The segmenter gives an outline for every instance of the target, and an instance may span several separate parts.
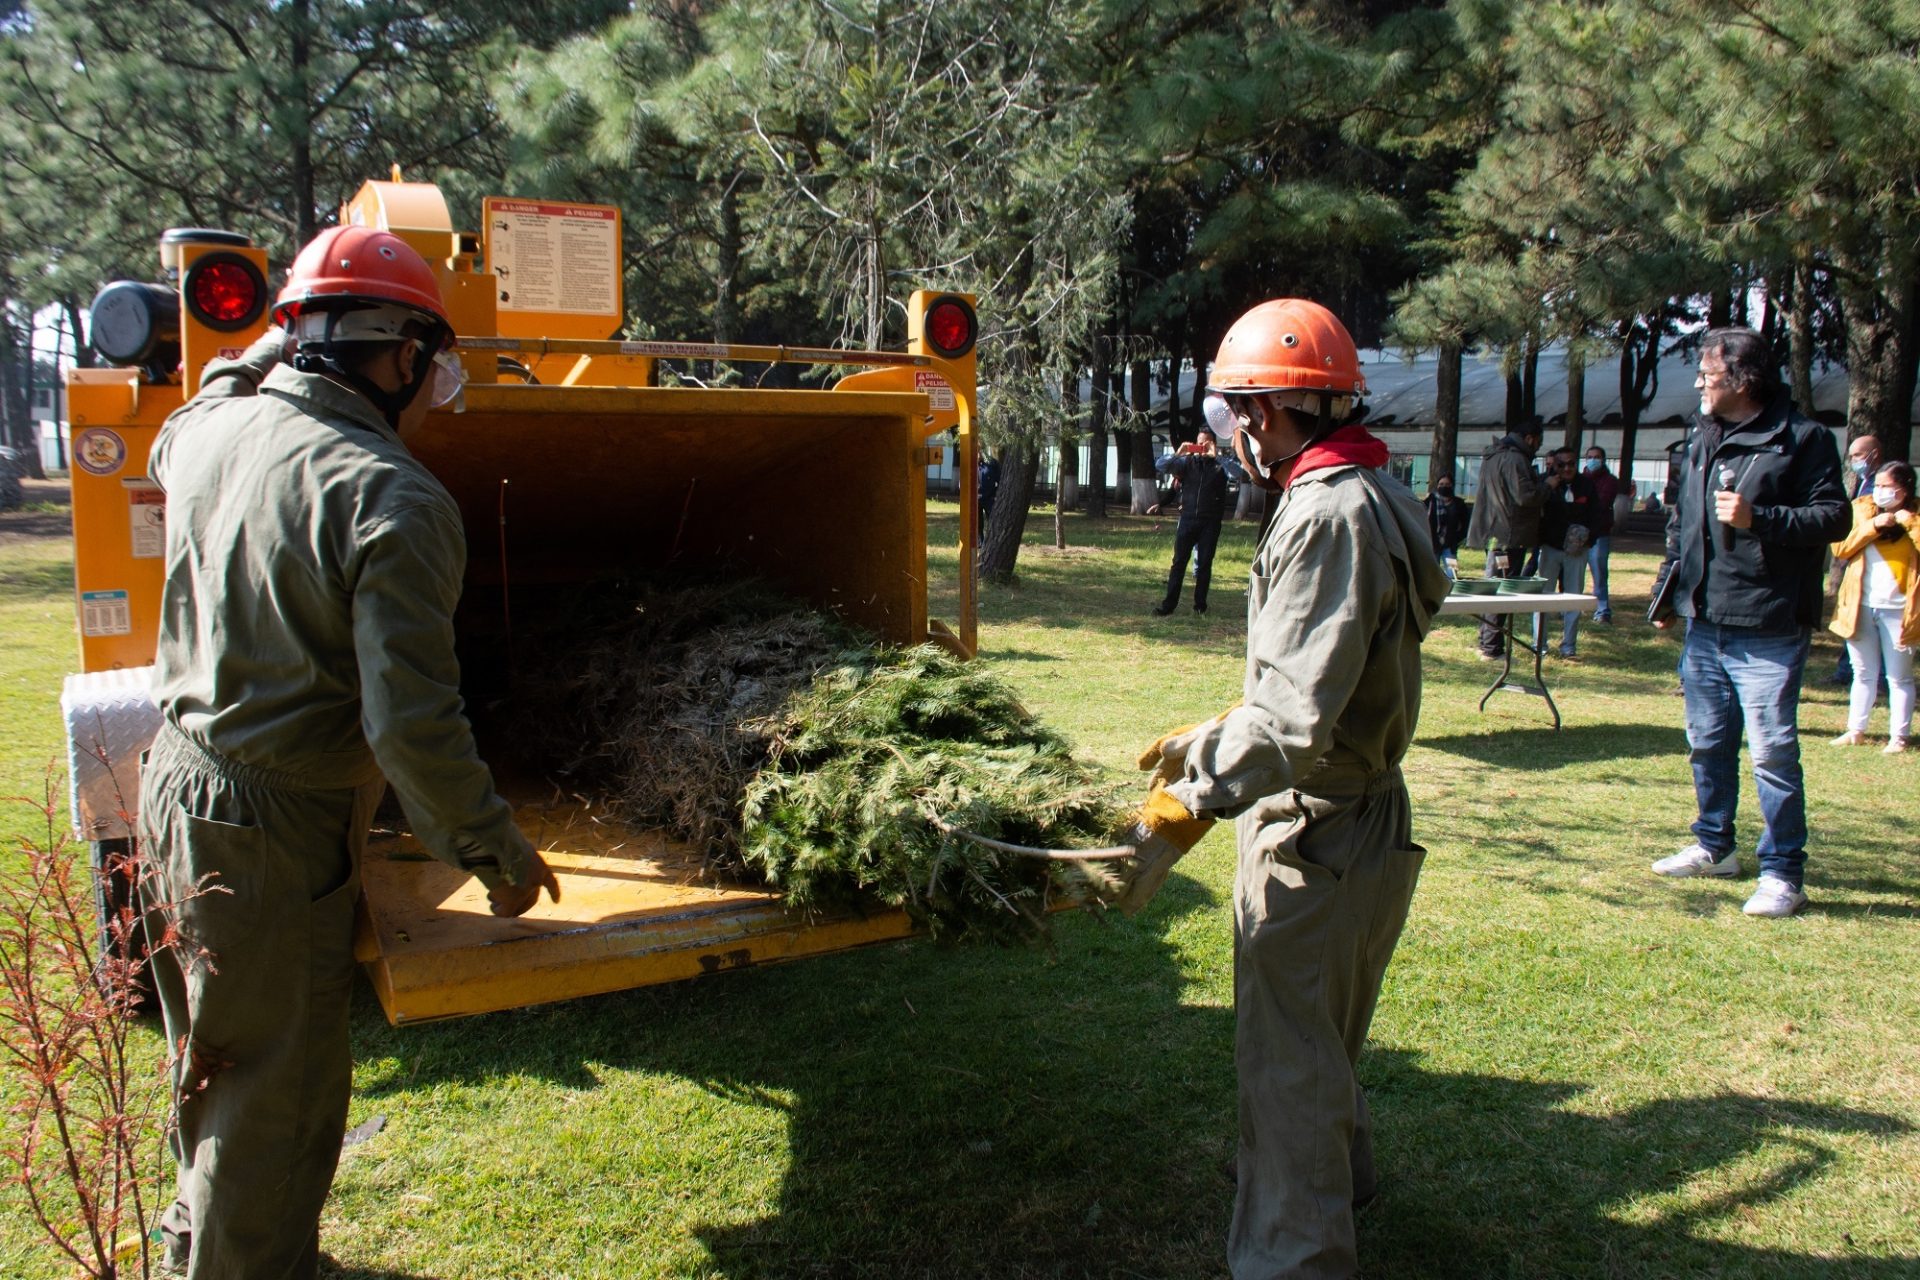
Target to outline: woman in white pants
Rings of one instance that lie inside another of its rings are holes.
[[[1833,549],[1835,558],[1845,566],[1831,631],[1845,638],[1854,670],[1847,731],[1834,740],[1834,746],[1866,745],[1866,728],[1883,668],[1890,694],[1890,726],[1885,753],[1894,754],[1907,750],[1915,699],[1913,646],[1920,637],[1920,513],[1916,512],[1915,471],[1908,463],[1897,461],[1883,465],[1874,476],[1872,489],[1853,501],[1853,528]]]

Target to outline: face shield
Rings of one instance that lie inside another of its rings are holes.
[[[434,355],[430,379],[426,392],[431,408],[442,408],[451,404],[456,412],[464,410],[463,393],[468,379],[463,364],[452,350],[444,350]]]

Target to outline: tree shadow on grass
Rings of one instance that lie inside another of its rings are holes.
[[[752,1179],[785,1168],[766,1216],[692,1227],[717,1273],[728,1277],[841,1276],[1207,1275],[1216,1272],[1231,1190],[1220,1170],[1233,1142],[1232,1012],[1186,1001],[1191,983],[1165,930],[1195,916],[1227,928],[1208,889],[1178,873],[1143,917],[1059,917],[1051,951],[904,943],[704,980],[439,1025],[392,1030],[363,1002],[354,1026],[357,1056],[403,1058],[406,1064],[359,1096],[431,1093],[437,1084],[520,1076],[549,1080],[562,1091],[603,1089],[609,1070],[673,1075],[733,1105],[779,1114],[788,1146],[778,1159],[737,1148],[701,1154],[680,1177]],[[629,1150],[596,1152],[585,1177],[631,1184],[640,1168],[680,1162],[674,1133],[636,1131],[612,1136]]]
[[[1580,1086],[1425,1070],[1414,1053],[1375,1050],[1361,1063],[1380,1136],[1383,1183],[1379,1208],[1361,1218],[1362,1264],[1368,1275],[1436,1277],[1792,1274],[1813,1278],[1914,1276],[1920,1257],[1872,1255],[1850,1243],[1860,1228],[1845,1220],[1824,1222],[1819,1256],[1736,1245],[1707,1237],[1720,1225],[1761,1214],[1831,1168],[1839,1156],[1823,1138],[1850,1135],[1889,1138],[1911,1131],[1901,1119],[1868,1111],[1725,1092],[1657,1100],[1601,1116],[1571,1109]]]
[[[1557,730],[1549,725],[1492,727],[1483,733],[1458,733],[1415,739],[1419,747],[1520,771],[1540,771],[1629,757],[1669,755],[1684,759],[1688,748],[1684,729],[1677,725],[1613,724],[1570,725]]]
[[[366,1268],[340,1262],[329,1255],[322,1253],[317,1275],[323,1280],[437,1280],[437,1278],[420,1273],[401,1272],[377,1268]]]
[[[13,568],[0,573],[0,601],[16,600],[33,601],[52,595],[73,590],[74,573],[72,563],[64,560]]]
[[[1228,928],[1222,907],[1199,883],[1178,875],[1140,920],[1066,918],[1053,955],[903,943],[796,965],[436,1026],[391,1031],[363,1004],[355,1039],[361,1051],[408,1057],[414,1068],[366,1095],[525,1074],[579,1091],[605,1088],[608,1069],[674,1075],[727,1102],[779,1113],[787,1135],[783,1166],[759,1216],[693,1226],[715,1274],[739,1280],[779,1277],[1219,1277],[1232,1188],[1222,1169],[1236,1139],[1231,1010],[1194,1002],[1173,938],[1186,929]],[[1383,1196],[1360,1220],[1361,1260],[1368,1275],[1393,1277],[1578,1276],[1787,1273],[1824,1278],[1911,1276],[1920,1259],[1866,1256],[1842,1240],[1872,1231],[1836,1220],[1818,1258],[1707,1239],[1724,1224],[1759,1214],[1834,1167],[1838,1137],[1888,1138],[1908,1132],[1905,1121],[1867,1111],[1728,1093],[1656,1100],[1598,1116],[1575,1109],[1583,1084],[1428,1070],[1415,1053],[1372,1049],[1361,1062],[1379,1130]],[[635,1169],[686,1139],[651,1130],[616,1135],[577,1176],[634,1185]],[[732,1149],[693,1153],[693,1169],[667,1179],[755,1177],[766,1157]]]

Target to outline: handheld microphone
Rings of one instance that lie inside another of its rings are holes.
[[[1737,476],[1733,468],[1728,465],[1722,465],[1719,471],[1720,486],[1722,491],[1734,491]],[[1734,527],[1723,522],[1721,529],[1721,544],[1723,550],[1730,551],[1734,548],[1735,534]]]

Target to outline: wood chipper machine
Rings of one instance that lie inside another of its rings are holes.
[[[467,527],[468,571],[458,628],[510,628],[513,607],[536,608],[541,590],[661,571],[752,576],[900,645],[932,641],[969,656],[975,648],[975,310],[966,294],[914,293],[905,352],[616,340],[623,321],[620,213],[604,205],[489,197],[480,234],[457,231],[437,187],[401,181],[368,181],[342,209],[342,221],[390,230],[417,248],[437,272],[469,380],[461,403],[434,412],[410,448],[455,496]],[[480,885],[425,855],[408,837],[377,832],[367,857],[357,949],[390,1020],[401,1023],[498,1010],[839,950],[912,933],[904,913],[802,918],[766,889],[713,882],[695,855],[660,832],[621,825],[594,796],[560,796],[542,778],[498,775],[497,785],[561,879],[563,896],[511,921],[490,916]],[[272,295],[265,252],[233,233],[175,229],[160,241],[168,284],[118,282],[103,288],[92,308],[92,342],[112,367],[68,371],[81,670],[65,688],[75,829],[101,852],[127,840],[139,756],[159,723],[148,689],[162,589],[165,496],[147,476],[147,454],[166,415],[192,395],[209,360],[240,352],[265,329]],[[955,618],[930,618],[925,487],[931,436],[954,432],[961,526]],[[849,369],[829,390],[723,389],[657,385],[665,361],[784,363]],[[503,672],[465,669],[467,709],[488,756],[483,685]]]

